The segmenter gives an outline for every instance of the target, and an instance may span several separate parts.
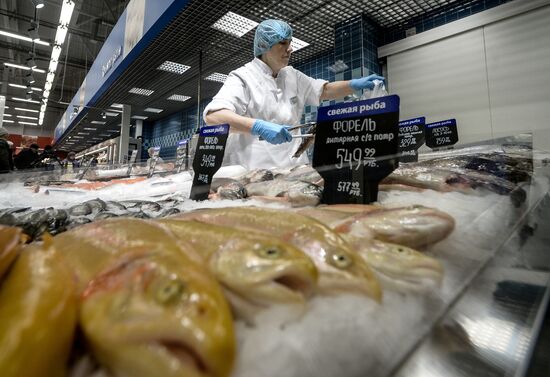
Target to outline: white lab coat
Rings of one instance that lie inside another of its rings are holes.
[[[318,106],[323,89],[327,81],[309,77],[290,66],[285,67],[278,73],[277,78],[272,78],[272,69],[260,59],[256,58],[244,66],[230,73],[223,86],[204,111],[204,117],[213,110],[228,109],[239,115],[268,121],[282,125],[294,126],[300,123],[305,105]],[[250,169],[260,168],[287,167],[307,163],[307,157],[305,153],[299,158],[292,158],[302,139],[296,138],[292,142],[275,145],[259,140],[258,136],[236,132],[230,133],[227,143],[224,159],[224,164],[238,164]],[[301,130],[295,130],[290,133],[298,134]]]

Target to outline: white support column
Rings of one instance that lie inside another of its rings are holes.
[[[128,161],[129,134],[130,129],[131,105],[123,105],[122,110],[121,119],[121,123],[120,138],[118,152],[118,163],[124,163]]]
[[[136,120],[136,127],[135,134],[135,138],[142,136],[143,122],[143,120]]]

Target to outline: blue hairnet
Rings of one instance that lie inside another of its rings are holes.
[[[254,56],[257,57],[268,51],[276,44],[284,40],[290,40],[292,37],[292,29],[285,21],[269,19],[262,22],[258,25],[255,33],[254,44]]]

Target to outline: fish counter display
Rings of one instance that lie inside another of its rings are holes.
[[[284,171],[275,169],[246,172],[236,167],[223,168],[213,182],[210,200],[201,203],[188,200],[192,176],[187,172],[92,188],[79,182],[75,186],[45,185],[31,190],[19,182],[4,183],[0,211],[0,321],[3,335],[0,339],[0,368],[3,376],[65,375],[72,376],[297,376],[385,376],[393,374],[512,235],[527,226],[533,228],[531,215],[550,188],[548,161],[530,151],[504,151],[501,145],[422,155],[420,162],[403,164],[382,183],[378,202],[371,205],[320,205],[323,181],[310,166]]]

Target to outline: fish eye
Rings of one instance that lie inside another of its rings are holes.
[[[270,248],[267,248],[259,250],[259,255],[263,257],[268,258],[275,259],[281,256],[281,252],[278,248],[272,247],[268,247]]]
[[[404,249],[400,247],[399,248],[398,246],[397,251],[402,253],[403,251],[404,253]]]
[[[332,260],[334,265],[339,268],[346,268],[350,266],[352,262],[350,257],[344,254],[333,254],[332,256]]]
[[[158,303],[163,304],[168,304],[172,302],[181,296],[184,291],[185,286],[183,282],[179,280],[170,280],[160,285],[159,289],[156,291],[155,298]]]

